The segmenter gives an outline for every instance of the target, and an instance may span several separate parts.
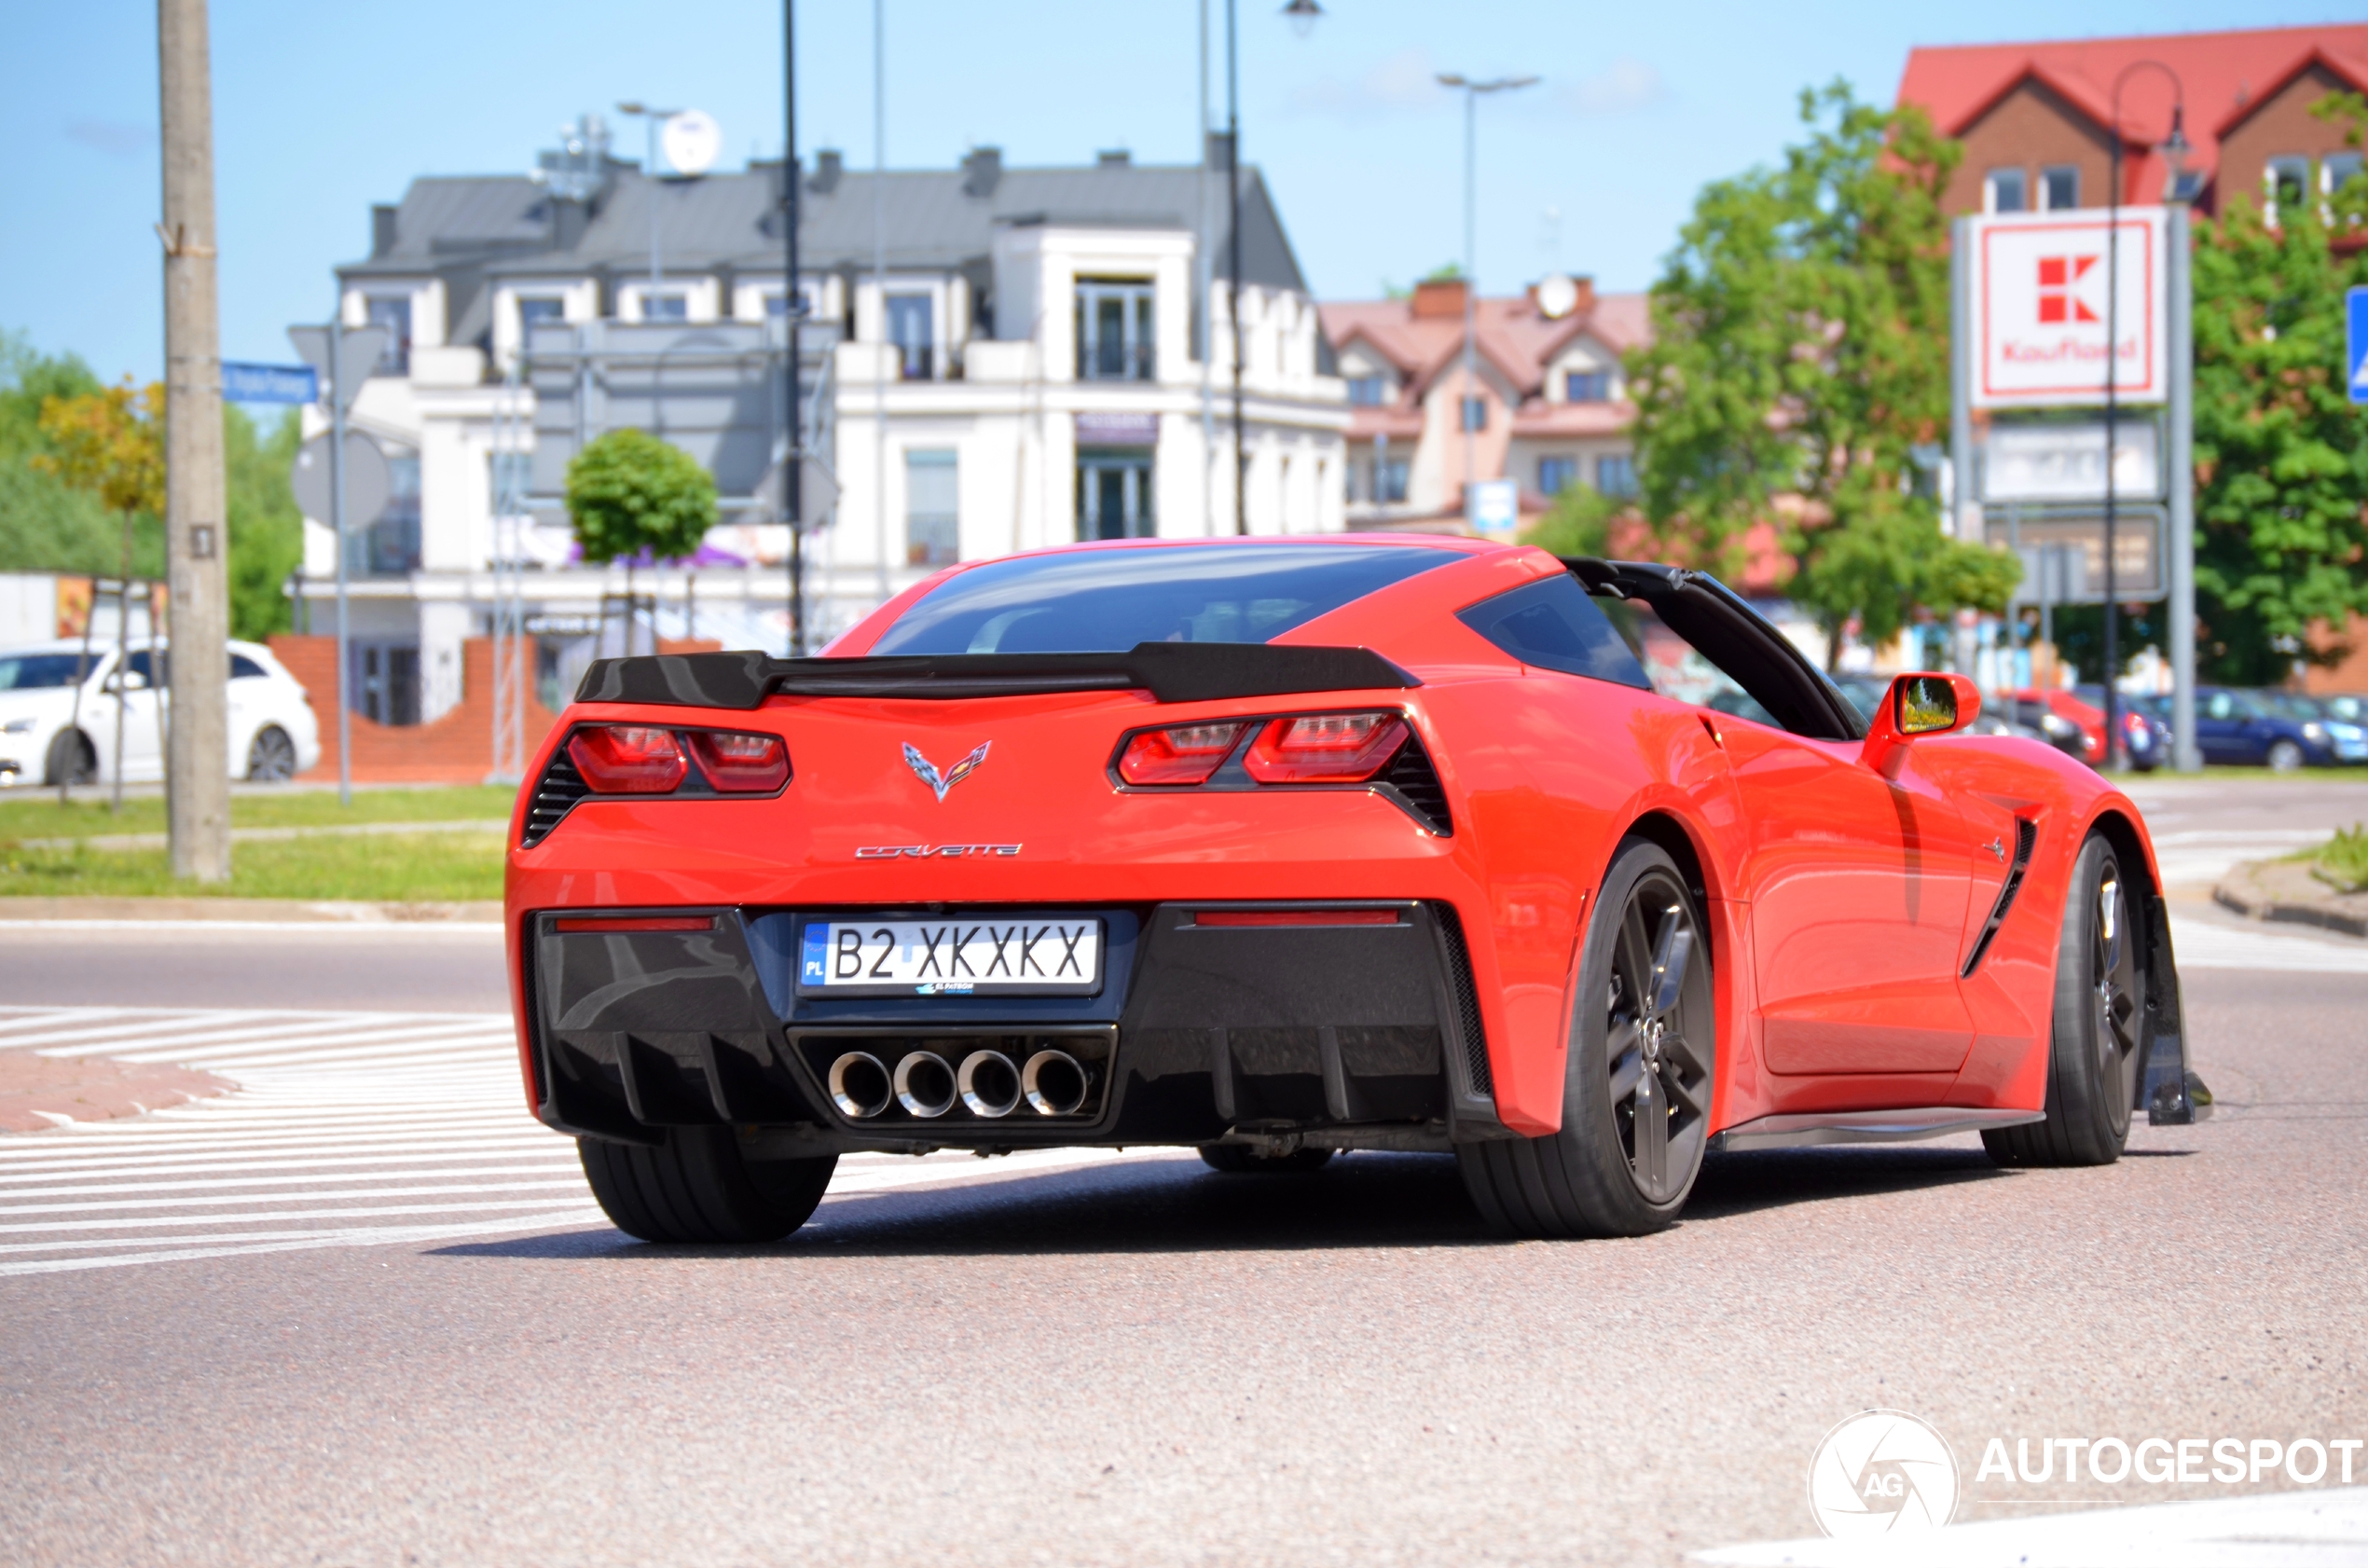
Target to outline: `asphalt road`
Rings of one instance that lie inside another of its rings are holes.
[[[1446,1159],[1356,1154],[1312,1176],[1224,1176],[1165,1155],[1032,1172],[963,1160],[911,1172],[918,1186],[847,1186],[797,1238],[754,1253],[646,1248],[592,1222],[467,1239],[251,1254],[0,1278],[0,1554],[22,1562],[882,1563],[1659,1562],[1727,1543],[1812,1534],[1803,1483],[1819,1436],[1863,1407],[1904,1408],[1935,1424],[1958,1452],[1972,1518],[2291,1489],[2290,1480],[2184,1488],[1975,1480],[1989,1437],[2368,1437],[2368,1202],[2358,1177],[2368,1137],[2368,961],[2333,940],[2229,931],[2195,909],[2186,987],[2198,1065],[2223,1108],[2203,1127],[2139,1131],[2120,1164],[2088,1172],[1999,1172],[1971,1142],[1716,1158],[1682,1225],[1654,1239],[1575,1245],[1497,1242],[1481,1231]],[[388,1006],[431,1009],[438,973],[468,1011],[491,1007],[464,940],[376,951],[347,934],[182,951],[161,935],[134,947],[142,996],[213,986],[243,1005],[365,1006],[338,987],[391,974]],[[2183,812],[2193,864],[2311,817],[2368,809],[2368,791],[2253,804],[2266,789],[2177,784],[2149,813]],[[102,959],[61,939],[29,962],[14,932],[0,941],[9,1003],[81,1001]],[[2304,956],[2248,969],[2251,952]]]

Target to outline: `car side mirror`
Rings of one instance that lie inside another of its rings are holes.
[[[146,678],[136,670],[121,672],[109,678],[105,684],[105,690],[111,695],[120,695],[126,692],[134,692],[145,690],[148,684]]]
[[[1947,734],[1961,730],[1979,716],[1981,709],[1980,693],[1969,678],[1954,674],[1915,673],[1894,678],[1869,726],[1863,755],[1868,764],[1879,767],[1889,753],[1913,737]]]

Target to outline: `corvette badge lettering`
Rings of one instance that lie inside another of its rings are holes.
[[[943,773],[911,743],[904,743],[902,750],[905,762],[918,778],[932,790],[937,800],[942,803],[949,790],[974,772],[986,759],[991,742],[983,742],[966,757]]]
[[[941,846],[924,845],[859,846],[854,853],[857,860],[882,860],[904,858],[1016,857],[1024,846],[1019,844],[950,844]]]

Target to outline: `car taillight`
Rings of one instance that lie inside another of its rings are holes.
[[[777,736],[737,732],[692,732],[690,745],[702,772],[717,791],[738,792],[772,791],[784,787],[790,776],[790,761],[784,742]]]
[[[1238,722],[1180,726],[1139,733],[1128,743],[1117,765],[1121,777],[1131,786],[1193,786],[1207,782],[1233,750],[1246,725]]]
[[[1260,783],[1363,783],[1381,771],[1405,739],[1408,728],[1397,715],[1386,712],[1363,712],[1278,719],[1268,723],[1248,750],[1244,765]]]
[[[686,777],[687,761],[672,731],[664,728],[628,725],[596,725],[580,728],[568,742],[568,753],[586,784],[596,793],[656,794],[673,791]]]

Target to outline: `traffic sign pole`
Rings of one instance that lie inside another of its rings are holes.
[[[2354,405],[2368,404],[2368,286],[2356,285],[2347,291],[2347,375],[2348,399]]]
[[[347,394],[343,382],[343,309],[340,298],[330,325],[331,482],[332,529],[336,543],[335,620],[339,800],[344,806],[351,805],[350,632],[348,593],[350,543],[346,524],[345,455]]]
[[[2192,440],[2193,403],[2192,266],[2189,211],[2182,203],[2172,203],[2167,217],[2167,299],[2168,496],[2169,653],[2173,678],[2171,768],[2179,772],[2200,772],[2203,763],[2196,736],[2196,628]]]

